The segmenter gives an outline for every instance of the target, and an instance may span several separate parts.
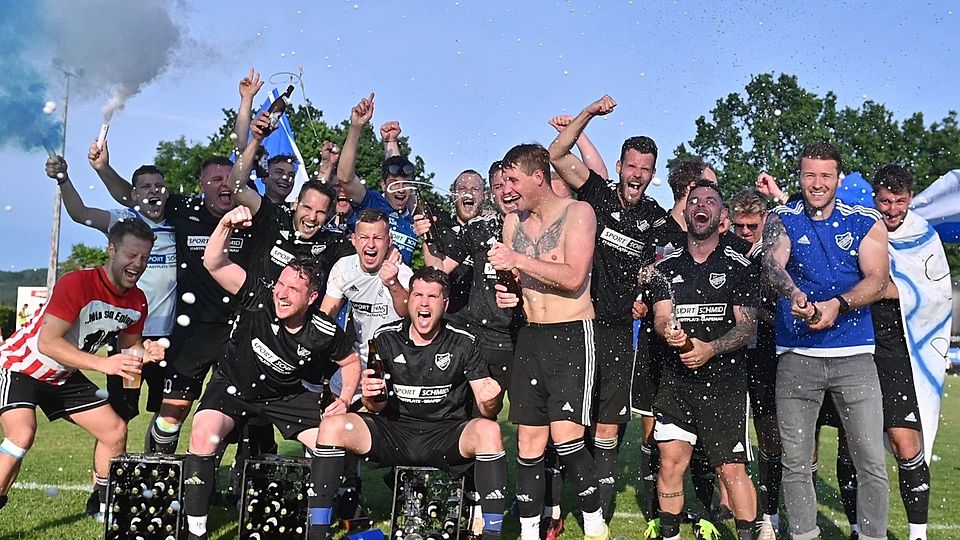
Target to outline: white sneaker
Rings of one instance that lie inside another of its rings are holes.
[[[762,521],[760,527],[758,536],[758,540],[776,540],[777,538],[776,532],[771,522],[767,521]]]

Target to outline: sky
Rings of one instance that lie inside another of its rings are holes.
[[[66,58],[64,68],[84,68],[84,75],[72,81],[65,154],[72,179],[89,206],[116,207],[86,161],[86,149],[99,132],[103,107],[119,86],[126,105],[112,117],[109,139],[112,165],[124,175],[153,160],[158,142],[181,137],[202,142],[220,126],[223,109],[239,105],[238,82],[252,65],[264,75],[303,70],[305,93],[331,123],[344,120],[360,98],[376,91],[375,126],[398,119],[414,153],[422,156],[438,187],[446,189],[459,171],[469,168],[484,171],[516,143],[535,141],[548,144],[556,133],[546,122],[556,114],[574,114],[606,93],[619,103],[611,115],[595,119],[587,129],[612,174],[622,141],[632,135],[651,135],[659,145],[658,176],[666,178],[666,165],[677,145],[694,138],[696,121],[729,93],[741,92],[753,75],[769,72],[797,75],[801,86],[820,95],[833,90],[841,106],[858,107],[866,98],[885,104],[900,120],[919,110],[930,124],[958,107],[960,59],[956,37],[960,4],[947,2],[696,2],[598,1],[588,2],[424,1],[224,2],[89,0],[44,0],[34,3],[0,0],[0,22],[17,23],[18,32],[0,37],[0,71],[16,75],[0,85],[0,104],[15,85],[41,79],[26,113],[35,113],[49,100],[58,107],[47,120],[58,118],[63,108],[63,75],[53,68],[53,58]],[[0,121],[0,161],[9,168],[0,193],[0,270],[47,267],[55,183],[42,173],[46,155],[24,123]],[[66,258],[72,244],[105,245],[102,234],[70,221],[64,212],[59,258]],[[667,206],[671,202],[666,183],[647,191]],[[31,5],[40,6],[36,13],[14,13]],[[255,101],[260,103],[271,86],[267,84]],[[277,86],[287,83],[286,75],[276,75]],[[293,102],[304,98],[298,86]]]

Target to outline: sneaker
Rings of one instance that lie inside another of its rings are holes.
[[[609,528],[605,523],[603,532],[599,535],[592,536],[584,535],[584,540],[610,540],[610,535]]]
[[[776,532],[771,522],[767,521],[762,521],[759,528],[757,539],[760,540],[776,540],[777,538]]]
[[[713,523],[707,519],[701,518],[693,527],[694,537],[699,540],[720,540],[721,536],[719,531]]]
[[[661,532],[661,526],[660,517],[654,519],[647,522],[647,526],[643,534],[643,538],[646,540],[658,539],[662,537]]]
[[[99,493],[97,490],[93,490],[89,495],[85,505],[85,515],[92,517],[96,516],[100,511],[100,504]],[[102,523],[102,518],[100,522]]]
[[[544,540],[555,540],[565,531],[564,520],[560,519],[554,519],[549,517],[542,520],[541,525],[541,531],[544,531]]]

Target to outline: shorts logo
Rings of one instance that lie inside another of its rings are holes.
[[[852,245],[854,240],[852,234],[848,231],[841,235],[836,235],[835,239],[837,246],[844,250],[848,250]]]
[[[451,362],[452,358],[451,353],[444,353],[435,355],[435,363],[440,370],[446,370],[449,366]]]
[[[569,412],[574,412],[574,410],[572,406],[571,406],[569,402],[565,402],[565,403],[561,408],[561,410]]]
[[[680,275],[678,275],[674,277],[671,282],[674,283],[683,283],[684,281],[683,277]]]
[[[746,451],[745,450],[744,445],[740,442],[739,441],[733,449],[732,452],[737,453]]]
[[[627,414],[627,408],[625,405],[618,413],[618,415],[622,416]]]
[[[484,497],[487,500],[498,500],[503,499],[505,498],[503,494],[500,490],[494,490],[494,491],[488,494]]]
[[[392,362],[395,364],[405,364],[407,363],[403,354],[401,354],[394,358]]]
[[[726,281],[726,274],[720,273],[711,273],[709,277],[709,283],[716,289],[718,289],[724,285]]]
[[[530,495],[523,493],[518,493],[516,496],[517,501],[522,502],[532,502],[532,498]]]

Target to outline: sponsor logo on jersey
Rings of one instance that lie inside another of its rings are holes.
[[[711,273],[709,276],[709,281],[710,285],[717,289],[718,289],[724,285],[727,277],[725,273]]]
[[[646,232],[650,227],[650,223],[646,220],[641,220],[637,222],[637,226],[638,228],[641,232]]]
[[[485,279],[492,280],[496,280],[496,271],[490,262],[486,262],[484,266],[483,271]]]
[[[435,355],[435,363],[440,370],[446,370],[449,366],[451,362],[452,358],[451,353],[443,353]]]
[[[386,304],[380,303],[376,304],[353,302],[352,305],[354,310],[361,312],[361,313],[378,316],[386,316],[388,308]]]
[[[632,256],[638,257],[641,256],[642,250],[645,244],[629,236],[620,233],[612,229],[605,227],[600,236],[602,242],[611,247]]]
[[[682,276],[681,275],[677,275],[670,281],[673,283],[684,283],[684,280]]]
[[[835,241],[838,247],[843,250],[848,250],[853,244],[854,239],[852,233],[848,231],[840,235],[835,235]]]
[[[209,240],[209,236],[197,235],[188,235],[186,241],[187,249],[194,250],[204,250]],[[234,252],[239,251],[243,245],[243,238],[232,237],[229,241],[228,246],[229,251]]]
[[[274,246],[270,251],[270,256],[272,261],[279,266],[285,267],[288,263],[294,259],[294,255],[276,246]]]
[[[275,353],[260,340],[257,338],[251,339],[251,348],[263,364],[267,365],[279,373],[286,375],[294,372],[295,366],[291,365]]]
[[[175,266],[177,261],[175,252],[168,254],[151,254],[148,259],[148,267],[168,267]]]
[[[716,322],[724,320],[727,308],[727,304],[719,303],[714,304],[681,304],[676,307],[676,317],[679,322]]]
[[[419,386],[394,384],[393,389],[395,394],[399,400],[408,403],[423,404],[438,403],[449,394],[452,385],[448,384],[439,386]]]
[[[297,344],[297,355],[302,358],[306,358],[310,357],[311,353],[312,352],[308,349],[304,348],[301,344]]]
[[[798,239],[797,243],[803,245],[810,245],[811,243],[808,237],[804,234]]]

